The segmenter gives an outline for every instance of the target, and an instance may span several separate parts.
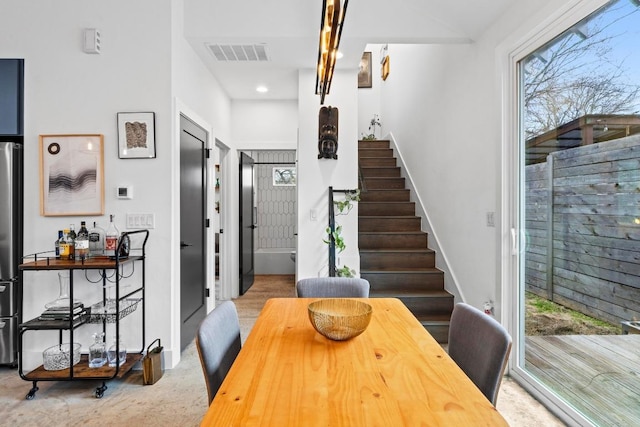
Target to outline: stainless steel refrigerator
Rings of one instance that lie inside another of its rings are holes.
[[[17,364],[17,329],[19,321],[21,282],[18,267],[22,257],[23,185],[23,148],[21,144],[14,142],[0,142],[0,364],[13,365]]]

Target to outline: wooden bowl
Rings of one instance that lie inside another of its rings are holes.
[[[361,334],[367,327],[370,321],[372,313],[372,306],[364,302],[352,299],[340,298],[330,298],[316,301],[309,304],[308,309],[308,313],[310,321],[315,330],[327,338],[338,341],[344,341],[355,337]]]

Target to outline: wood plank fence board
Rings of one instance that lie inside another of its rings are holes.
[[[525,225],[526,235],[525,258],[525,282],[528,290],[546,289],[549,293],[548,298],[608,321],[616,322],[629,319],[630,313],[640,313],[640,135],[554,152],[548,158],[546,162],[525,167]],[[541,283],[543,269],[547,270],[546,284]]]

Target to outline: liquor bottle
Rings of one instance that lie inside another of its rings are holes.
[[[75,239],[75,255],[77,259],[84,260],[89,258],[89,234],[86,225],[86,221],[81,221],[81,226],[79,230]]]
[[[76,234],[74,228],[75,228],[74,224],[70,224],[70,226],[68,230],[67,239],[66,238],[68,246],[69,244],[68,259],[71,260],[75,260],[75,242]]]
[[[60,259],[65,260],[69,260],[69,252],[70,250],[69,245],[67,241],[69,229],[64,229],[63,232],[62,237],[59,241],[59,247]]]
[[[60,246],[60,240],[61,240],[63,236],[63,232],[62,230],[58,230],[58,238],[55,242],[54,244],[55,248],[55,256],[58,260],[60,257],[60,249],[59,244]]]
[[[106,231],[105,236],[105,255],[111,257],[115,257],[116,253],[117,246],[118,244],[119,232],[113,221],[115,215],[110,215],[110,223]]]
[[[104,255],[105,237],[105,231],[101,227],[97,226],[96,222],[94,220],[93,227],[89,231],[89,252],[91,257],[102,256]]]

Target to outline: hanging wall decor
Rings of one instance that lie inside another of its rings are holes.
[[[380,51],[381,74],[382,80],[386,80],[389,74],[390,66],[389,64],[388,45],[383,45]]]
[[[358,80],[358,88],[372,88],[372,63],[371,65],[372,57],[372,52],[363,52],[360,63],[359,67]]]
[[[74,215],[97,216],[104,214],[104,176],[103,153],[103,134],[69,134],[67,135],[40,135],[40,176],[41,216],[70,216]]]
[[[338,141],[338,109],[330,107],[321,107],[319,114],[319,122],[318,159],[324,158],[329,159],[337,159]]]
[[[151,112],[117,112],[118,138],[118,148],[119,158],[123,159],[140,158],[156,158],[155,139],[155,113]]]

